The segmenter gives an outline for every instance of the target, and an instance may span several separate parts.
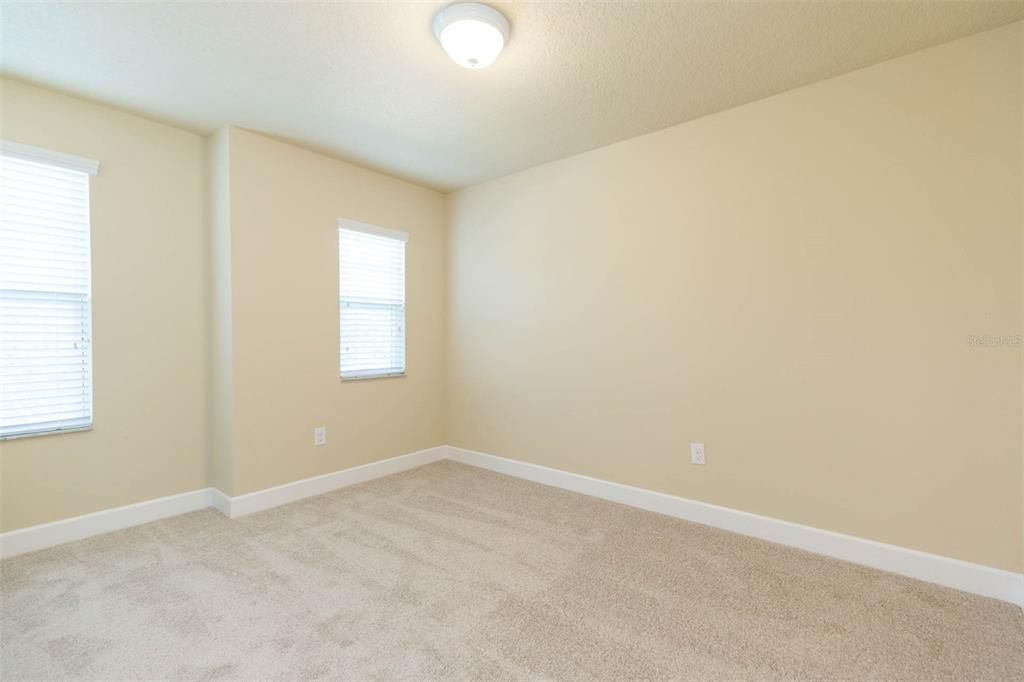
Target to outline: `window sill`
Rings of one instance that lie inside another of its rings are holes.
[[[350,377],[339,377],[342,383],[395,378],[404,378],[406,375],[405,371],[400,373],[392,373]]]
[[[4,436],[0,436],[0,442],[5,441],[39,437],[91,431],[93,430],[93,425],[64,429],[59,429],[8,435]]]

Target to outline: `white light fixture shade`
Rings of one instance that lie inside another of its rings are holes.
[[[436,14],[433,23],[434,34],[445,50],[456,63],[466,68],[477,69],[486,67],[493,63],[503,48],[509,36],[509,23],[501,13],[492,7],[478,3],[458,3],[444,8]]]

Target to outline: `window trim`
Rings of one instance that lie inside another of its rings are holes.
[[[90,176],[98,175],[99,162],[92,159],[6,140],[0,140],[0,155],[36,163],[58,167],[63,169],[85,173]]]
[[[93,421],[86,425],[57,429],[41,430],[0,436],[0,441],[7,441],[53,435],[65,434],[83,432],[88,432],[94,430],[94,417]]]
[[[353,376],[339,376],[339,378],[342,383],[367,381],[382,379],[402,378],[408,376],[406,371],[400,372],[376,373]]]
[[[0,139],[0,155],[15,159],[86,174],[86,216],[87,220],[86,249],[85,259],[88,265],[88,288],[87,299],[88,303],[89,367],[89,422],[61,428],[43,428],[0,435],[0,442],[60,434],[93,431],[95,424],[95,394],[93,312],[92,231],[91,191],[92,187],[91,177],[99,173],[99,161],[83,157],[6,140]]]
[[[408,243],[409,239],[409,233],[402,231],[378,226],[351,220],[339,218],[337,222],[337,228],[354,231],[401,241]]]
[[[368,381],[382,379],[402,378],[407,376],[408,364],[408,312],[406,296],[408,263],[406,259],[403,263],[402,277],[403,287],[403,303],[402,307],[403,319],[403,370],[385,372],[364,370],[365,373],[345,376],[340,370],[341,358],[340,352],[341,338],[341,305],[340,290],[338,299],[339,323],[337,327],[339,334],[339,378],[342,383]],[[339,286],[341,275],[341,234],[343,230],[358,232],[403,242],[407,246],[410,237],[407,232],[347,219],[339,218],[336,225],[336,230],[338,250],[336,261],[339,265],[338,278]]]

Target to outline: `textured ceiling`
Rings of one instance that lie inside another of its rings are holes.
[[[259,131],[443,190],[457,188],[675,124],[1024,17],[1024,2],[720,2],[659,3],[495,3],[512,21],[511,41],[493,67],[480,71],[465,70],[452,63],[431,35],[430,20],[439,3],[314,3],[294,4],[202,3],[2,3],[0,68],[8,75],[61,89],[206,133],[227,123]]]

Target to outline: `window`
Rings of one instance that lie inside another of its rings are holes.
[[[339,220],[340,373],[342,380],[397,376],[405,374],[405,248],[408,237],[406,233]]]
[[[6,142],[0,146],[0,439],[87,428],[92,425],[90,225],[89,220],[89,177],[99,166],[90,160]]]

